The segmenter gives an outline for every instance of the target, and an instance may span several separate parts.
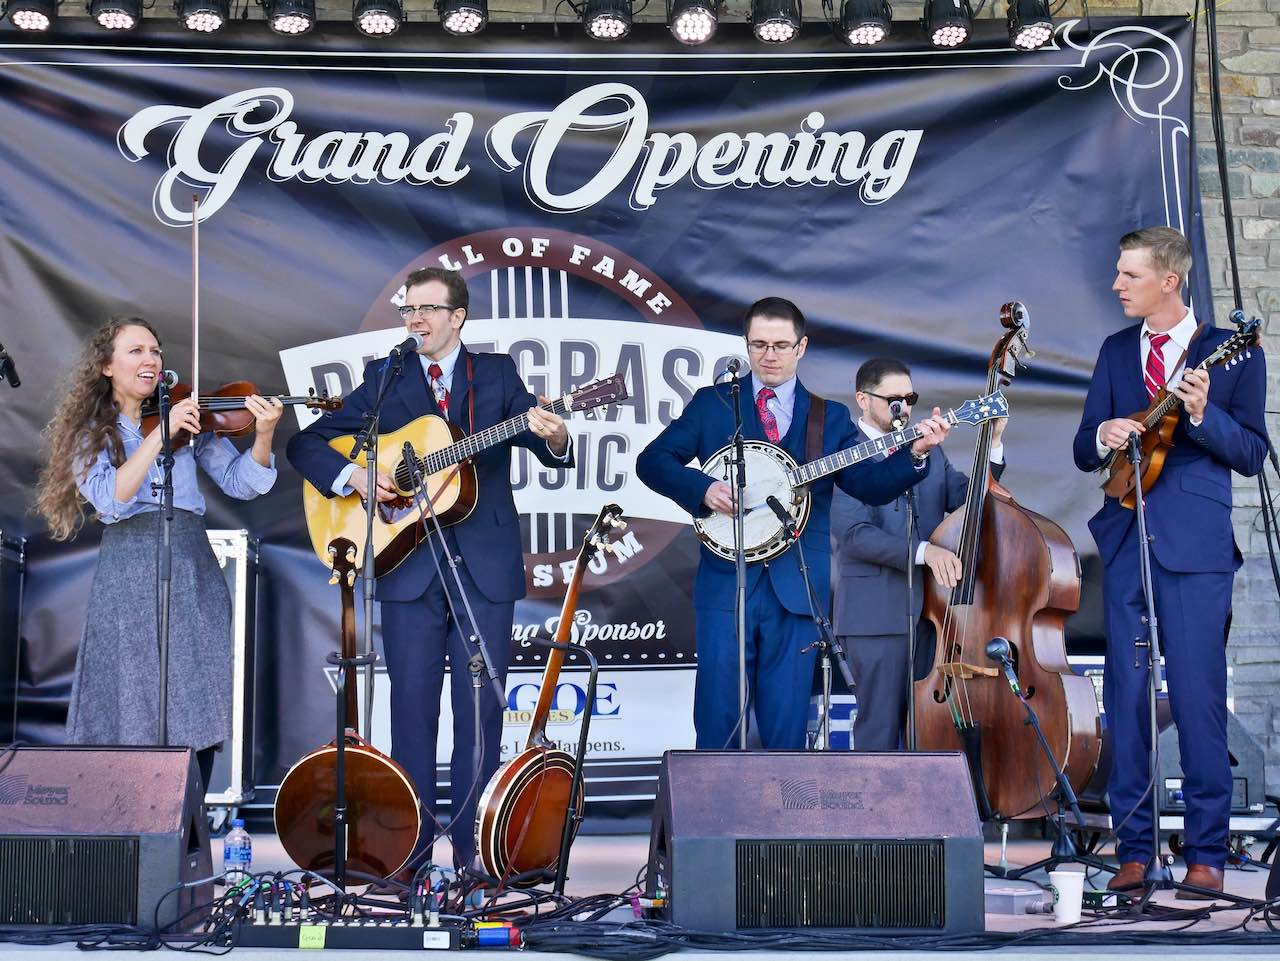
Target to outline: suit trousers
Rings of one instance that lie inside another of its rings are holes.
[[[778,598],[768,576],[764,576],[747,596],[746,625],[746,658],[749,706],[754,712],[763,748],[778,750],[804,749],[808,707],[816,653],[800,651],[819,637],[812,618],[789,613]],[[696,609],[696,632],[698,659],[695,687],[694,718],[697,748],[716,750],[736,747],[739,736],[739,658],[734,610]]]
[[[476,804],[499,763],[504,705],[486,681],[480,689],[480,771],[475,772],[473,754],[477,739],[474,716],[474,687],[467,663],[478,649],[469,639],[473,629],[444,557],[440,557],[443,577],[461,624],[453,622],[441,577],[436,577],[423,595],[409,602],[381,602],[383,640],[391,686],[392,757],[405,768],[417,788],[427,813],[415,854],[430,846],[442,830],[438,826],[436,773],[439,712],[446,658],[449,663],[454,735],[449,777],[450,831],[455,864],[466,865],[475,857],[474,827]],[[460,557],[451,531],[445,535],[456,557],[461,579],[498,680],[504,685],[509,662],[514,602],[491,603],[476,586]]]
[[[841,636],[840,640],[845,652],[854,678],[857,712],[852,730],[854,750],[862,751],[894,751],[900,749],[905,723],[907,710],[907,676],[908,640],[905,633],[883,635]]]
[[[1226,630],[1234,574],[1229,572],[1180,573],[1167,570],[1152,557],[1152,577],[1159,636],[1172,715],[1178,734],[1186,800],[1184,856],[1187,863],[1222,868],[1226,859],[1232,782],[1227,743],[1226,673]],[[1103,573],[1107,629],[1107,650],[1104,678],[1104,703],[1113,758],[1108,790],[1112,823],[1119,825],[1117,855],[1121,861],[1147,861],[1152,850],[1151,796],[1144,798],[1149,780],[1150,729],[1147,650],[1135,648],[1134,639],[1148,637],[1139,563],[1136,523]]]

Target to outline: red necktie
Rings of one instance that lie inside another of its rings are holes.
[[[767,408],[767,401],[776,396],[772,388],[764,387],[759,392],[756,399],[756,406],[759,419],[768,440],[773,443],[778,443],[780,438],[776,416]]]
[[[448,389],[442,384],[442,371],[438,364],[433,363],[428,366],[428,374],[431,380],[431,384],[434,395],[442,414],[447,418],[448,412],[450,395]]]
[[[1145,367],[1145,383],[1150,398],[1154,399],[1159,390],[1166,385],[1166,374],[1162,352],[1163,345],[1170,340],[1170,335],[1166,333],[1149,334],[1149,349]]]

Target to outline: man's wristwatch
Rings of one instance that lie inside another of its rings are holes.
[[[913,464],[918,471],[924,469],[927,464],[928,458],[928,454],[918,455],[912,452]]]

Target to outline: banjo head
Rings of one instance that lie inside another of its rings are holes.
[[[745,441],[744,446],[747,484],[745,494],[744,539],[745,555],[748,563],[769,560],[785,551],[789,544],[783,526],[766,502],[769,496],[775,497],[790,513],[798,529],[803,530],[810,512],[810,498],[807,492],[793,489],[788,474],[798,466],[793,458],[782,448],[763,441]],[[735,560],[733,516],[716,513],[708,517],[695,519],[694,528],[699,539],[714,553],[727,560]],[[702,466],[703,472],[715,479],[731,483],[733,446],[729,445],[715,452]]]

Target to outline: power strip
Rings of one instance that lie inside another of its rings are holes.
[[[243,923],[233,927],[233,945],[246,947],[309,949],[416,950],[458,950],[468,941],[467,947],[477,947],[476,932],[453,926],[432,927],[411,923],[403,919],[352,918],[322,923]]]

